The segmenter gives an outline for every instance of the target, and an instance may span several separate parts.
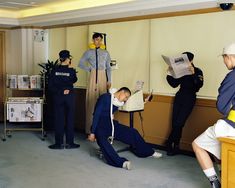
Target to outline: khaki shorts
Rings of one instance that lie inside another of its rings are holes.
[[[221,119],[214,124],[214,125],[210,127],[204,132],[195,139],[194,142],[200,147],[211,153],[219,159],[221,159],[221,144],[218,139],[220,137],[235,137],[235,128],[234,128],[225,121]]]

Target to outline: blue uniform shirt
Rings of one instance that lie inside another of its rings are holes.
[[[77,80],[76,72],[75,69],[71,68],[66,65],[61,65],[52,70],[52,71],[50,75],[49,80],[48,86],[50,91],[54,94],[63,94],[64,90],[73,90],[73,85]]]
[[[111,82],[111,65],[110,67],[111,60],[110,56],[107,50],[104,50],[99,48],[97,49],[98,61],[98,69],[101,70],[106,70],[107,74],[107,78],[108,82]],[[90,49],[85,52],[80,60],[79,65],[80,68],[88,72],[89,72],[93,69],[96,69],[96,50],[94,49]],[[87,61],[90,64],[86,65]]]

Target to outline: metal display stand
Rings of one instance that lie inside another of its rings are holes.
[[[37,131],[41,132],[41,138],[44,142],[46,136],[46,132],[44,131],[43,116],[43,108],[45,96],[45,91],[44,86],[44,82],[43,85],[42,89],[33,89],[27,88],[23,89],[17,88],[10,88],[6,86],[6,95],[4,103],[4,124],[2,141],[6,141],[7,136],[9,139],[11,136],[11,132],[16,131]],[[32,118],[34,114],[30,111],[30,107],[28,110],[24,111],[19,111],[21,112],[28,113],[28,118],[23,119],[19,118],[14,118],[16,119],[9,121],[12,116],[12,110],[14,113],[14,108],[13,108],[9,106],[13,106],[17,109],[23,108],[22,107],[22,105],[27,106],[36,106],[37,112],[39,114],[37,118]],[[18,96],[14,97],[12,92],[22,92],[29,95],[30,92],[40,92],[40,96],[39,97],[27,96]],[[13,124],[21,123],[19,122],[27,124],[32,123],[37,123],[40,125],[36,126],[29,125],[25,126],[21,126],[11,125],[9,125],[15,123]],[[9,92],[11,92],[11,96],[9,96]],[[43,79],[43,83],[44,81],[46,79]],[[11,113],[11,117],[10,116]]]

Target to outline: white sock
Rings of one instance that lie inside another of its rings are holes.
[[[157,152],[155,151],[152,156],[154,158],[161,158],[162,157],[162,153]]]
[[[126,161],[124,162],[122,167],[127,170],[131,170],[131,162],[130,161]]]
[[[217,176],[216,172],[213,166],[212,168],[211,168],[204,170],[203,171],[208,178],[209,179],[211,178],[209,177]]]

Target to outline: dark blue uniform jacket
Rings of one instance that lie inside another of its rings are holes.
[[[226,117],[231,109],[235,110],[235,105],[234,107],[235,101],[235,69],[232,70],[232,71],[228,73],[222,82],[218,90],[219,94],[217,98],[217,108],[220,113],[221,113]],[[225,118],[225,122],[226,121],[231,125],[234,127],[235,127],[235,123],[230,121]]]
[[[49,89],[53,94],[62,95],[63,95],[64,90],[73,90],[73,85],[77,80],[76,72],[75,69],[71,68],[66,65],[61,65],[52,70],[51,74],[49,78],[49,81],[48,85]]]
[[[106,134],[110,133],[111,129],[111,123],[110,112],[111,98],[111,94],[109,93],[105,93],[98,98],[93,115],[92,129],[91,131],[92,133],[96,133],[97,129],[99,128],[106,132],[108,133]],[[118,110],[118,107],[117,107],[113,105],[113,113]],[[114,121],[114,125],[115,123],[117,121]]]
[[[178,87],[180,84],[180,88],[178,92],[179,93],[191,93],[195,95],[195,93],[199,91],[199,90],[203,85],[203,74],[200,68],[194,67],[195,69],[195,74],[191,75],[186,75],[180,78],[176,79],[171,76],[168,75],[167,78],[168,83],[174,88]]]

